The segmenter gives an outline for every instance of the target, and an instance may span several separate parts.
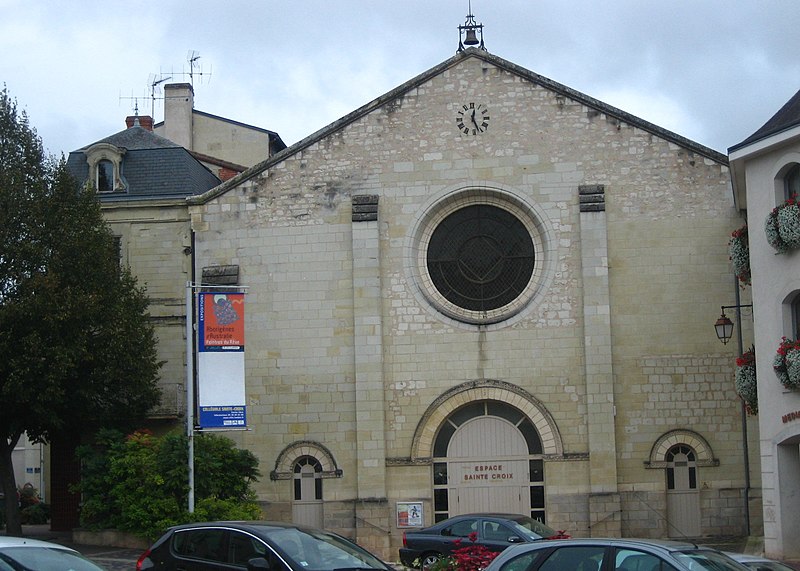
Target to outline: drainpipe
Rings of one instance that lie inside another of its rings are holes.
[[[743,442],[743,456],[745,476],[744,501],[744,505],[746,528],[746,534],[749,538],[751,532],[749,500],[751,487],[748,434],[747,423],[747,410],[743,399],[741,403],[742,416],[741,427]],[[743,342],[740,292],[738,278],[734,276],[735,297],[737,318],[737,338],[739,355],[744,354]]]

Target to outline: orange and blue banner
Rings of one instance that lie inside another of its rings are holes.
[[[200,428],[246,428],[245,365],[244,359],[245,343],[244,321],[245,313],[244,293],[234,292],[200,292],[198,296],[199,315],[198,324],[198,397],[199,413],[198,424]]]

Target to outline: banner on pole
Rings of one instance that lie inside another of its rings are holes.
[[[200,292],[198,296],[199,315],[198,364],[198,397],[199,413],[198,424],[200,428],[246,428],[245,369],[244,352],[245,348],[244,329],[244,294],[232,292]]]

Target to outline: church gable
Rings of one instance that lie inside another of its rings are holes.
[[[549,133],[586,124],[607,123],[613,130],[638,129],[644,136],[654,137],[681,149],[683,153],[721,164],[727,164],[726,156],[674,133],[484,51],[472,48],[460,53],[412,79],[250,169],[238,177],[196,199],[194,203],[202,203],[300,153],[319,145],[327,146],[341,140],[350,125],[367,120],[370,115],[378,118],[369,134],[375,144],[408,136],[411,140],[424,136],[427,149],[449,140],[456,128],[467,136],[491,128],[496,135],[501,121],[508,136],[517,137],[517,146],[522,136],[532,136],[531,142],[547,137]],[[544,125],[552,116],[541,116],[543,101],[527,100],[523,93],[538,90],[549,95],[547,106],[558,107],[563,119],[569,111],[579,110],[582,116],[571,119],[569,124],[558,122]],[[487,101],[479,111],[481,122],[472,124],[472,109],[464,110],[463,105],[481,105],[475,99],[479,95]],[[446,92],[435,102],[429,98],[436,92],[431,88],[442,82]],[[531,119],[531,113],[538,114],[539,124],[522,129],[523,123]],[[416,117],[405,117],[397,112],[413,105]],[[495,100],[491,109],[487,100],[493,96],[500,96],[502,100]],[[464,111],[465,122],[460,123],[459,111]],[[451,122],[449,127],[443,128],[442,120]],[[404,126],[412,128],[410,132],[403,130]]]
[[[682,212],[691,217],[698,212],[698,200],[705,201],[705,195],[685,191],[698,182],[713,180],[712,194],[724,188],[720,176],[726,169],[724,156],[480,50],[469,50],[420,75],[206,194],[190,199],[190,204],[244,200],[244,213],[257,224],[300,225],[315,224],[327,219],[348,220],[351,196],[376,193],[385,202],[410,195],[426,196],[459,182],[508,184],[544,198],[548,209],[559,203],[578,203],[578,186],[608,184],[624,216],[651,212],[658,218]]]

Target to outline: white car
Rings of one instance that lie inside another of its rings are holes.
[[[92,562],[73,549],[57,544],[39,540],[6,536],[0,536],[0,571],[105,571],[101,567]]]
[[[783,563],[760,556],[746,554],[725,552],[727,555],[751,569],[758,571],[795,571],[795,569]]]

